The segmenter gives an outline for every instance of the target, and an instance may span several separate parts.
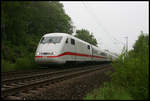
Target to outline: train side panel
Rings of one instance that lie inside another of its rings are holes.
[[[76,61],[91,61],[92,59],[91,54],[92,56],[92,52],[90,47],[88,50],[88,46],[90,46],[90,45],[83,42],[79,40],[76,40],[76,47],[75,45],[76,49],[76,53],[80,54],[76,56]]]
[[[91,50],[87,48],[87,44],[86,44],[81,41],[76,39],[77,38],[71,37],[67,37],[63,47],[62,50],[63,53],[67,53],[69,55],[64,55],[63,58],[65,61],[91,61],[91,56],[90,58],[91,52]]]
[[[109,56],[107,53],[99,49],[99,48],[88,43],[73,36],[63,33],[56,33],[52,34],[47,34],[43,36],[46,37],[62,37],[62,39],[60,43],[47,43],[39,44],[37,48],[35,57],[35,61],[40,64],[63,64],[70,61],[71,62],[79,62],[96,61],[110,61]],[[41,54],[36,54],[39,53]]]
[[[66,54],[65,55],[60,57],[61,59],[67,62],[68,61],[74,61],[75,60],[75,56],[71,54],[76,51],[73,49],[75,49],[73,45],[71,43],[71,38],[68,36],[64,38],[65,40],[63,44],[63,46],[61,52],[62,53]]]
[[[92,52],[93,56],[92,61],[108,61],[108,59],[107,54],[96,47],[94,46],[92,46]]]

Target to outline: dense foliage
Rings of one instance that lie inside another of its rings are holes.
[[[126,89],[134,99],[148,99],[148,84],[149,66],[149,35],[144,35],[142,32],[141,34],[136,42],[133,47],[133,50],[129,51],[127,55],[124,53],[117,59],[118,63],[114,63],[113,66],[114,67],[116,72],[112,75],[113,80],[112,80],[114,84],[120,85],[121,86],[125,88],[127,88]]]
[[[96,46],[97,46],[97,41],[94,37],[92,33],[91,32],[91,35],[89,31],[85,29],[80,29],[82,30],[77,30],[76,33],[75,37],[76,37],[87,42]]]
[[[142,31],[141,34],[138,39],[134,45],[132,50],[130,50],[127,54],[125,50],[124,50],[118,59],[112,63],[113,67],[115,70],[115,72],[111,74],[112,78],[111,82],[105,83],[103,88],[100,88],[100,90],[95,92],[99,93],[96,95],[98,95],[96,99],[135,99],[137,100],[148,99],[149,93],[149,53],[149,36],[148,34],[144,35]],[[85,99],[88,99],[88,97],[92,98],[94,98],[88,95],[89,96]]]
[[[1,4],[1,28],[2,40],[1,47],[2,70],[5,71],[9,68],[13,69],[18,68],[28,68],[35,67],[34,60],[34,54],[39,41],[41,37],[42,36],[47,33],[56,32],[62,32],[72,34],[73,30],[71,19],[65,12],[63,8],[63,5],[57,1],[56,2],[52,1],[27,1],[2,1]]]
[[[40,39],[44,34],[49,33],[58,32],[72,34],[73,32],[73,25],[71,19],[65,12],[63,8],[63,4],[62,4],[57,1],[20,1],[2,1],[1,4],[1,32],[2,36],[1,51],[2,55],[1,56],[2,67],[2,71],[21,69],[37,68],[38,65],[35,64],[34,59],[35,50],[36,50],[38,43]],[[77,30],[77,37],[95,45],[97,44],[96,40],[92,34],[90,35],[88,31],[89,30]]]

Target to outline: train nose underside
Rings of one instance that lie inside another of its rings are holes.
[[[40,65],[45,65],[58,64],[63,64],[66,62],[64,61],[60,58],[59,58],[56,56],[35,56],[35,62]]]
[[[42,65],[47,64],[62,64],[66,62],[64,61],[63,60],[60,56],[59,58],[59,56],[61,48],[61,45],[57,43],[58,44],[50,43],[47,43],[43,44],[39,44],[39,45],[36,51],[35,60],[36,63],[41,65],[44,64]]]

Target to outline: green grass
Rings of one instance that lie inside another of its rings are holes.
[[[86,95],[83,99],[86,100],[133,100],[133,98],[131,96],[123,87],[115,86],[109,83],[104,83],[104,87],[96,89],[95,89],[91,92]]]
[[[10,62],[3,59],[1,60],[2,64],[1,65],[2,69],[1,67],[2,72],[5,72],[19,70],[25,70],[29,69],[27,70],[31,69],[35,69],[39,67],[39,65],[37,65],[34,61],[34,57],[33,56],[29,56],[27,57],[17,58],[15,63]]]
[[[13,64],[8,61],[2,59],[1,61],[2,65],[1,63],[1,68],[2,72],[12,71],[16,70],[15,65],[16,64]]]

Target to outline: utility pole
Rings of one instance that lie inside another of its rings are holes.
[[[72,35],[76,35],[76,28],[77,27],[73,26],[73,31]]]
[[[101,45],[101,43],[100,42],[97,43],[98,45],[99,48]]]
[[[126,54],[127,56],[128,48],[128,37],[124,37],[126,38]]]

